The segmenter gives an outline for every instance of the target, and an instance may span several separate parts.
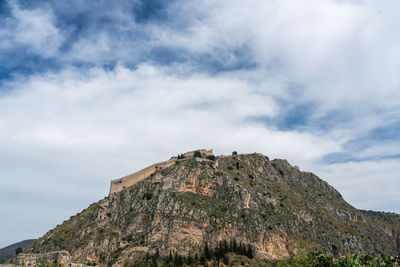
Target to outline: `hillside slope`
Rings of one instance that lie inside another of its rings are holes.
[[[132,260],[146,252],[165,254],[171,253],[190,254],[201,253],[206,242],[210,247],[216,246],[219,240],[235,240],[251,246],[257,258],[278,259],[285,258],[292,254],[301,254],[310,251],[322,250],[335,257],[357,253],[377,253],[394,254],[398,252],[399,215],[392,214],[391,221],[385,221],[373,212],[359,211],[344,201],[338,191],[312,173],[301,171],[284,160],[269,160],[266,156],[257,153],[235,156],[219,156],[214,160],[196,161],[193,157],[168,168],[158,171],[146,179],[116,194],[110,196],[94,204],[47,233],[25,251],[30,252],[45,252],[65,249],[70,252],[74,262],[92,262],[108,264],[121,264],[128,260]]]
[[[6,259],[14,257],[16,254],[15,250],[19,247],[24,248],[25,248],[32,244],[37,239],[28,239],[30,240],[26,240],[19,242],[15,243],[0,249],[0,258],[2,258]]]

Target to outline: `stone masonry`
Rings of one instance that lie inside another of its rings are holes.
[[[147,178],[155,172],[160,170],[174,165],[178,161],[177,157],[172,157],[170,160],[154,164],[147,167],[139,171],[123,177],[119,179],[112,180],[111,183],[109,195],[119,192]],[[212,149],[209,150],[203,149],[197,150],[203,155],[201,156],[205,157],[213,155]],[[194,156],[195,151],[191,151],[183,154],[185,158],[190,158]]]
[[[68,251],[62,250],[64,251],[57,251],[48,253],[30,254],[26,254],[22,253],[17,256],[16,259],[15,264],[18,266],[27,266],[25,267],[40,265],[40,263],[47,263],[50,265],[55,262],[60,265],[64,267],[65,266],[70,266],[71,262],[71,260],[70,255]]]

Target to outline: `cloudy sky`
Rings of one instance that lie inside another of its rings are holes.
[[[356,208],[400,212],[400,33],[400,1],[316,0],[301,1],[283,0],[218,0],[68,1],[11,1],[0,1],[0,247],[28,238],[37,238],[66,219],[107,195],[110,181],[177,154],[198,148],[212,148],[216,154],[261,152],[272,158],[284,158],[303,170],[312,171],[338,189],[347,201]]]

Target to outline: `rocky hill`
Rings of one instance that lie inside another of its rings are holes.
[[[178,253],[184,255],[202,253],[205,247],[216,247],[221,241],[242,243],[246,247],[252,248],[255,258],[280,259],[296,254],[303,254],[309,251],[324,251],[329,255],[337,257],[358,253],[375,253],[396,254],[400,246],[399,242],[400,216],[395,214],[380,213],[357,210],[345,201],[338,191],[312,173],[301,171],[284,160],[269,160],[265,155],[253,154],[211,157],[200,161],[192,157],[181,160],[174,165],[156,172],[149,177],[92,205],[47,233],[24,252],[45,252],[61,250],[69,251],[74,262],[110,264],[122,264],[143,256],[146,252],[164,255]]]

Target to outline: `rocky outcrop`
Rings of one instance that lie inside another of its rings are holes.
[[[266,156],[259,154],[249,154],[217,157],[213,160],[189,158],[183,161],[179,160],[169,167],[156,171],[146,178],[96,203],[49,232],[37,241],[29,248],[29,252],[44,252],[64,249],[69,251],[73,262],[106,264],[118,266],[149,253],[159,252],[162,256],[171,253],[189,254],[202,253],[205,243],[214,248],[220,240],[235,240],[251,246],[257,258],[281,259],[293,254],[322,250],[335,257],[360,253],[379,253],[392,254],[397,253],[396,240],[393,230],[384,232],[384,227],[391,226],[398,230],[396,224],[376,218],[349,205],[333,187],[313,174],[292,166],[285,160],[269,160]]]

